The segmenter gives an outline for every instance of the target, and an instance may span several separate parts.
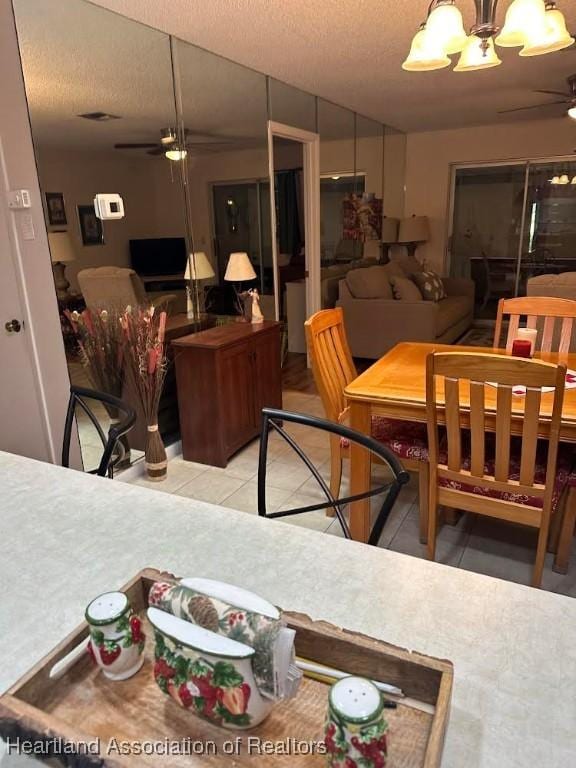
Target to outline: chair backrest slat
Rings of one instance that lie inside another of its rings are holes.
[[[447,377],[445,379],[445,409],[446,427],[448,434],[448,466],[451,470],[458,471],[461,469],[462,456],[461,445],[460,413],[459,402],[459,380]]]
[[[485,387],[483,382],[471,381],[470,386],[470,421],[471,443],[471,473],[479,477],[484,476],[485,458],[485,422],[484,389]]]
[[[564,318],[562,322],[561,331],[561,335],[559,347],[559,353],[565,354],[569,352],[573,326],[573,318]]]
[[[573,327],[573,321],[576,316],[576,301],[572,300],[553,297],[542,297],[532,296],[507,299],[501,299],[499,303],[493,346],[496,348],[500,347],[504,316],[509,317],[509,323],[505,346],[507,353],[511,352],[514,339],[516,338],[521,318],[527,317],[527,328],[539,328],[538,320],[543,321],[540,343],[540,351],[547,352],[557,351],[565,355],[570,349]],[[559,343],[555,339],[556,323],[556,319],[562,319]],[[558,350],[553,349],[558,343]]]
[[[340,307],[321,311],[314,314],[305,322],[306,340],[314,377],[328,420],[339,421],[347,409],[344,393],[344,389],[357,375],[356,370],[347,341],[344,324],[343,311]]]
[[[545,504],[551,501],[550,485],[554,485],[555,459],[557,452],[564,394],[566,366],[496,354],[448,352],[429,354],[427,361],[426,390],[431,476],[434,483],[439,476],[449,480],[459,479],[465,485],[473,484],[487,490],[501,490],[510,483],[517,492],[545,499]],[[535,483],[535,466],[540,425],[541,395],[542,387],[554,387],[554,398],[548,443],[549,447],[549,463],[544,485]],[[512,438],[512,416],[520,416],[523,425],[522,429],[519,480],[510,480],[510,462]],[[485,430],[487,422],[486,410],[487,394],[492,389],[497,385],[496,394],[495,443]],[[442,421],[442,410],[446,424],[447,464],[441,463],[437,424]],[[461,425],[465,425],[469,416],[471,449],[469,458],[462,456]],[[527,387],[526,396],[513,397],[513,387],[522,383]],[[487,470],[489,450],[494,450],[494,471],[492,476]],[[444,403],[437,382],[439,377],[444,377]]]
[[[538,420],[541,404],[541,390],[537,388],[528,388],[525,397],[525,417],[523,425],[520,476],[520,482],[525,485],[533,485],[534,481],[536,457],[538,437]]]
[[[509,477],[510,451],[511,419],[512,395],[512,388],[508,385],[499,384],[497,391],[497,407],[495,456],[495,472],[494,476],[497,481],[507,481]]]
[[[541,345],[541,350],[545,352],[550,352],[552,348],[552,343],[554,331],[555,323],[555,317],[546,317],[544,320],[544,324]]]

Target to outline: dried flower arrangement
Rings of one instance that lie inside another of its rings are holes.
[[[87,309],[80,313],[66,310],[65,314],[75,334],[77,340],[82,364],[85,368],[94,389],[110,394],[118,398],[122,397],[125,377],[124,356],[124,339],[121,331],[119,310],[112,308],[95,311]],[[130,450],[127,436],[125,435],[119,440],[119,447],[122,453],[115,462],[115,466],[127,465],[130,461]],[[118,414],[114,408],[105,405],[112,424],[118,420]]]
[[[145,452],[146,466],[149,478],[153,480],[164,480],[167,473],[167,461],[165,448],[158,429],[158,411],[160,398],[165,380],[167,365],[165,342],[166,312],[155,312],[154,307],[133,307],[128,306],[120,318],[120,324],[123,332],[124,350],[124,358],[127,370],[139,398],[148,429]]]

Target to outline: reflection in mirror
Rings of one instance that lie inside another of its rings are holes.
[[[317,132],[317,99],[313,95],[269,77],[268,84],[270,119],[275,122],[312,132]]]
[[[266,318],[274,319],[274,288],[272,276],[272,258],[268,170],[266,76],[176,39],[175,48],[179,68],[184,129],[187,135],[187,183],[189,194],[189,210],[195,251],[205,252],[215,274],[200,285],[200,304],[209,314],[218,316],[220,323],[234,318],[238,311],[236,293],[256,286],[261,294],[261,307]],[[243,280],[226,280],[226,274],[230,253],[246,253],[256,277],[251,280],[250,269],[246,267]]]
[[[169,38],[161,33],[80,0],[14,0],[14,6],[33,136],[63,331],[71,382],[130,399],[125,382],[80,352],[77,335],[66,313],[124,307],[173,294],[172,313],[185,308],[183,277],[186,260],[185,230],[178,173],[162,142],[176,127]],[[102,221],[96,217],[93,203],[96,193],[118,193],[125,207],[124,218]],[[93,469],[99,460],[100,440],[78,420],[85,469]],[[129,436],[132,460],[142,454],[147,427],[140,412],[137,424]],[[178,428],[173,408],[165,411],[172,415],[160,427],[166,438]],[[113,414],[98,410],[102,428],[107,430]],[[102,375],[96,378],[95,367]]]
[[[385,125],[384,132],[383,211],[384,210],[382,258],[385,261],[396,256],[403,258],[406,254],[405,246],[397,245],[398,231],[398,224],[404,216],[405,193],[406,155],[406,134]],[[406,212],[407,214],[415,212]]]

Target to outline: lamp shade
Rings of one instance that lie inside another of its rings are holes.
[[[507,10],[504,27],[496,39],[496,44],[503,47],[516,47],[525,45],[527,37],[531,37],[543,33],[545,26],[545,20],[546,8],[544,0],[514,0]]]
[[[444,52],[449,55],[461,52],[466,44],[467,35],[464,29],[462,14],[453,1],[437,5],[430,13],[426,23],[426,28],[429,34],[441,47]]]
[[[490,37],[485,41],[475,35],[469,35],[467,43],[454,70],[456,72],[463,72],[480,70],[495,67],[502,63],[497,54],[494,46],[494,42]]]
[[[524,48],[520,52],[520,56],[527,57],[541,55],[561,50],[572,45],[575,40],[568,32],[565,19],[562,13],[555,6],[547,7],[545,15],[544,25],[537,30],[532,30],[526,35]]]
[[[63,231],[61,232],[49,232],[48,237],[51,256],[52,263],[68,263],[74,261],[75,257],[70,237],[68,231]]]
[[[215,274],[211,264],[207,257],[205,252],[194,252],[189,254],[187,261],[184,277],[187,280],[199,280],[208,279],[214,276]]]
[[[224,278],[225,281],[238,282],[254,280],[257,276],[246,252],[235,252],[230,254]]]
[[[427,216],[414,216],[404,219],[400,222],[398,239],[397,243],[409,243],[424,242],[429,239],[429,221]]]
[[[448,56],[441,46],[429,33],[424,24],[413,38],[410,52],[407,58],[403,63],[402,68],[407,71],[431,71],[444,68],[450,65],[451,62]]]
[[[382,242],[386,244],[396,243],[398,239],[399,220],[391,217],[384,217],[382,221]]]

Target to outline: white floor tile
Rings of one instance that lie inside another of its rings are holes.
[[[257,481],[249,481],[242,486],[221,502],[223,506],[249,513],[257,514],[258,510]],[[273,512],[277,510],[281,504],[287,500],[292,492],[268,486],[266,490],[266,504],[267,512]]]
[[[176,495],[182,496],[216,504],[219,504],[245,484],[245,480],[222,473],[208,469],[181,487],[176,491]]]

